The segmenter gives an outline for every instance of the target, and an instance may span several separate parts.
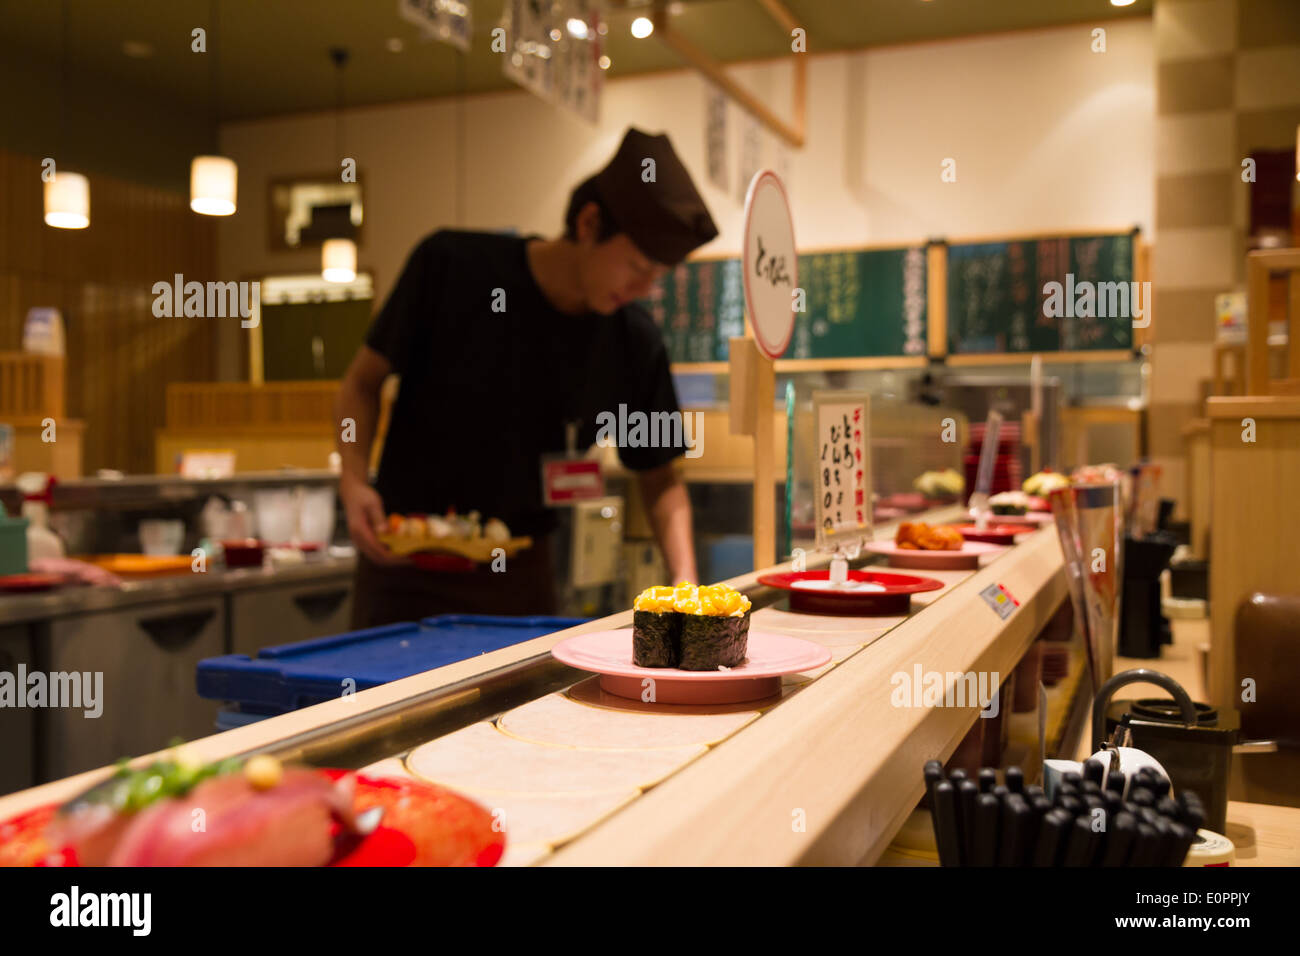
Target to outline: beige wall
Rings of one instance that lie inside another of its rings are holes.
[[[1093,53],[1088,25],[809,58],[808,147],[784,152],[764,133],[763,164],[788,173],[798,241],[804,248],[995,234],[1152,226],[1154,80],[1151,20],[1142,19],[1108,24],[1106,53]],[[608,158],[628,124],[668,132],[698,182],[704,183],[705,80],[691,71],[617,80],[607,84],[602,123],[595,129],[520,92],[351,110],[347,112],[345,152],[356,157],[366,179],[366,239],[359,260],[376,275],[377,296],[384,297],[414,242],[436,227],[509,228],[549,234],[558,231],[569,189]],[[221,149],[240,163],[240,210],[220,225],[220,273],[231,278],[318,268],[318,253],[270,253],[267,248],[266,183],[271,177],[335,169],[333,115],[319,114],[226,124]],[[734,253],[739,247],[743,208],[737,183],[742,115],[733,105],[729,113],[728,191],[701,187],[722,233],[704,253]],[[734,67],[733,74],[782,111],[788,111],[789,65],[769,63]],[[223,349],[222,376],[238,374],[231,350],[247,348],[236,328]],[[957,183],[942,183],[939,164],[949,156],[957,161]],[[464,130],[464,176],[458,174],[456,144]]]
[[[1215,294],[1236,288],[1244,290],[1250,184],[1243,182],[1241,163],[1254,150],[1291,148],[1300,122],[1300,3],[1295,0],[1158,0],[1154,14],[1154,41],[1157,73],[1156,242],[1153,261],[1154,293],[1150,433],[1151,455],[1164,468],[1163,495],[1179,499],[1181,513],[1187,498],[1186,458],[1182,428],[1201,413],[1201,384],[1212,376]]]

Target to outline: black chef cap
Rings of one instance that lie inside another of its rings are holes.
[[[644,255],[662,264],[676,265],[695,249],[716,237],[718,231],[703,201],[666,135],[652,135],[630,127],[617,152],[608,165],[591,179],[602,204],[620,231],[627,234]],[[652,167],[645,160],[654,160]],[[651,180],[649,170],[655,171]]]

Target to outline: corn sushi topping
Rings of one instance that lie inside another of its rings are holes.
[[[645,589],[634,601],[634,610],[658,613],[667,613],[675,610],[674,601],[675,592],[672,586],[656,586]]]
[[[700,614],[700,605],[697,586],[682,580],[674,589],[674,611],[685,614]]]
[[[751,602],[746,596],[726,585],[714,585],[698,588],[698,595],[700,610],[693,613],[714,616],[730,616],[741,617],[750,610]]]
[[[658,613],[674,612],[702,616],[730,616],[741,617],[751,609],[751,601],[741,593],[725,585],[718,585],[698,587],[688,582],[682,582],[675,586],[657,586],[648,588],[640,593],[634,603],[634,610]]]

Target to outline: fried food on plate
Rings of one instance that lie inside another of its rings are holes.
[[[907,550],[954,551],[961,550],[965,539],[957,529],[945,526],[932,526],[922,522],[905,522],[900,525],[896,534],[895,543],[899,548]]]

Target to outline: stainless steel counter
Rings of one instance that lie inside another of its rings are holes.
[[[355,558],[323,557],[306,560],[302,565],[283,566],[278,568],[212,569],[205,572],[124,583],[120,588],[97,586],[66,587],[47,592],[0,597],[0,625],[41,621],[93,612],[114,611],[146,604],[168,602],[191,597],[222,594],[283,585],[310,584],[320,579],[349,577],[355,566]]]

